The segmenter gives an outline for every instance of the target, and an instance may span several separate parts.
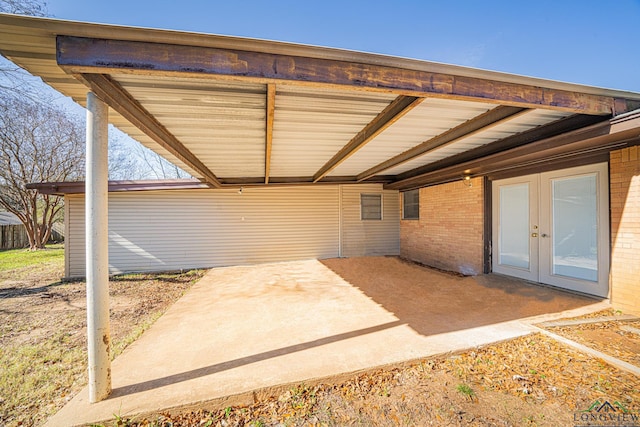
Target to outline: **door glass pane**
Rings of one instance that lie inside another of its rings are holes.
[[[597,228],[596,175],[583,176],[552,180],[553,202],[552,220],[553,264],[553,274],[597,282],[598,278],[597,248]]]
[[[510,185],[500,187],[500,215],[499,222],[500,226],[499,247],[499,264],[504,265],[522,268],[529,269],[530,260],[529,247],[529,230],[530,226],[529,213],[529,183]]]

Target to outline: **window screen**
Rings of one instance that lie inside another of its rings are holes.
[[[361,194],[361,220],[382,220],[382,195]]]
[[[419,219],[419,190],[412,190],[403,193],[403,219]]]

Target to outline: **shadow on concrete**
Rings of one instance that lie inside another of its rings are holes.
[[[252,355],[237,359],[163,377],[140,383],[113,389],[108,399],[112,399],[150,390],[169,385],[187,381],[197,378],[236,368],[253,363],[321,346],[396,327],[403,324],[400,320],[379,325],[335,335],[323,338]]]
[[[114,389],[108,399],[117,398],[191,380],[273,358],[400,326],[406,324],[421,335],[426,336],[468,329],[539,315],[558,312],[594,304],[596,300],[546,287],[533,285],[516,279],[493,275],[474,277],[465,277],[436,270],[394,257],[364,257],[358,258],[323,260],[323,264],[376,303],[395,315],[398,320],[268,351]]]
[[[394,257],[330,258],[321,262],[348,282],[420,334],[426,336],[461,330],[578,308],[594,304],[600,300],[574,294],[549,287],[531,284],[518,279],[494,275],[466,277],[444,272]]]

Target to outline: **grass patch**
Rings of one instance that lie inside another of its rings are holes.
[[[64,263],[64,249],[62,244],[56,244],[47,246],[45,250],[31,251],[27,249],[17,249],[0,251],[0,272],[21,269],[42,264],[49,264],[53,263],[63,265]]]
[[[69,346],[69,335],[65,333],[59,333],[34,345],[30,344],[18,346],[0,347],[0,366],[3,366],[3,373],[0,377],[0,397],[2,412],[0,419],[11,419],[13,414],[28,414],[26,418],[20,420],[20,424],[33,425],[41,425],[46,418],[58,409],[52,403],[52,397],[57,396],[64,399],[69,386],[83,376],[86,369],[85,355],[84,348]],[[44,402],[51,403],[38,411],[34,411],[35,407],[40,405]]]
[[[33,427],[43,425],[46,419],[59,409],[87,383],[86,324],[86,311],[83,304],[86,299],[86,285],[85,281],[56,282],[64,265],[64,250],[60,246],[45,251],[31,252],[23,250],[0,252],[0,322],[0,427]],[[109,285],[111,302],[110,313],[113,358],[142,335],[180,296],[204,275],[205,269],[171,274],[133,274],[111,277]],[[4,261],[12,257],[13,269],[6,267]]]
[[[475,396],[476,397],[475,393],[469,385],[465,384],[459,384],[456,389],[467,398],[470,400],[474,400]]]

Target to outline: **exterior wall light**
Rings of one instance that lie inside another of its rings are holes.
[[[472,187],[472,183],[471,176],[467,175],[464,175],[463,178],[463,182],[466,186],[471,187]]]

